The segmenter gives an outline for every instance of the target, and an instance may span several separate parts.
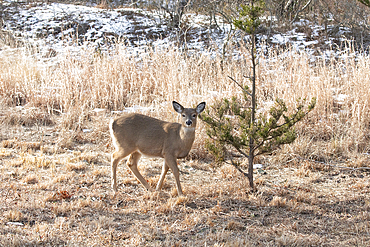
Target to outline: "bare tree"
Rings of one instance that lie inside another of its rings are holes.
[[[179,0],[175,1],[161,1],[161,3],[159,3],[159,7],[167,12],[170,16],[170,26],[173,27],[177,28],[180,27],[182,17],[185,12],[185,8],[189,5],[190,0]]]

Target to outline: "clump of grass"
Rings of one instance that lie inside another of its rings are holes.
[[[360,154],[353,157],[351,157],[352,162],[350,163],[350,167],[359,168],[369,168],[370,166],[370,159],[369,155]]]
[[[270,203],[269,202],[269,206],[283,208],[281,207],[286,207],[287,205],[287,199],[285,198],[283,198],[279,196],[274,196]]]
[[[73,171],[65,174],[63,173],[53,178],[52,183],[63,183],[67,182],[72,179],[75,175],[75,171],[74,173]]]
[[[102,167],[97,167],[99,168],[96,168],[92,170],[92,174],[95,178],[104,177],[108,176],[108,174],[111,175],[109,174],[107,169],[103,169]]]
[[[34,169],[38,168],[49,169],[52,165],[53,167],[53,162],[48,158],[42,155],[36,155],[31,152],[32,153],[21,152],[19,158],[15,160],[12,161],[14,162],[13,166],[22,166],[22,167]]]
[[[189,198],[185,196],[179,196],[178,198],[177,196],[175,203],[173,204],[178,205],[183,205],[187,203],[188,201],[189,203]]]
[[[159,176],[154,176],[156,177],[149,177],[147,180],[148,184],[152,187],[155,187],[157,184],[160,178]],[[164,180],[163,188],[167,188],[168,187],[165,182]]]
[[[237,230],[244,230],[245,228],[245,226],[240,222],[232,220],[231,220],[227,222],[227,225],[225,229],[228,230],[234,231]]]
[[[74,158],[70,160],[74,162],[84,162],[90,164],[94,163],[95,164],[100,163],[102,158],[100,154],[95,152],[85,152],[75,151],[73,152],[74,156]]]
[[[88,168],[88,164],[85,162],[79,162],[77,163],[68,163],[66,164],[66,168],[68,171],[72,171],[79,172],[84,171]]]
[[[38,179],[36,175],[34,174],[30,174],[26,176],[23,180],[24,183],[29,184],[34,184],[38,183]]]
[[[7,221],[14,222],[18,222],[22,221],[22,220],[24,217],[23,213],[21,211],[14,209],[16,210],[10,210],[6,212],[5,212],[4,216],[5,214],[5,218]]]
[[[7,139],[9,140],[4,140],[1,142],[1,146],[4,148],[9,148],[19,149],[23,151],[24,152],[29,150],[30,151],[40,150],[42,146],[41,142],[30,142],[20,141],[17,139]]]
[[[54,125],[55,123],[51,114],[49,113],[40,111],[40,109],[35,108],[31,108],[29,109],[18,111],[9,111],[3,120],[3,124],[4,123],[8,125],[19,125],[28,127],[33,126],[47,126]]]
[[[1,148],[0,151],[0,158],[7,158],[12,156],[11,152],[5,148]]]

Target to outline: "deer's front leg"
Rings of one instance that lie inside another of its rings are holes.
[[[171,170],[173,173],[175,177],[176,182],[177,190],[179,196],[182,196],[183,194],[179,178],[179,169],[177,165],[177,158],[176,160],[175,156],[166,156],[165,159],[165,161],[167,165]]]
[[[160,180],[158,182],[156,189],[157,190],[159,191],[162,188],[166,173],[168,172],[169,168],[167,164],[166,163],[165,161],[162,168],[162,174],[161,172]]]

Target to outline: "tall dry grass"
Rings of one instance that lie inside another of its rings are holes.
[[[247,50],[240,50],[240,56],[223,61],[221,69],[221,56],[204,53],[185,53],[175,48],[160,50],[149,49],[145,52],[135,54],[123,45],[117,45],[108,55],[89,48],[83,49],[77,54],[68,54],[60,55],[58,60],[52,64],[38,60],[28,52],[11,50],[0,52],[0,99],[4,109],[19,105],[41,109],[51,116],[59,116],[61,120],[57,122],[62,130],[80,129],[89,118],[90,111],[95,108],[103,108],[107,110],[107,117],[111,117],[111,111],[122,110],[126,107],[137,105],[148,107],[152,109],[148,114],[171,121],[176,121],[176,115],[172,111],[170,101],[175,100],[189,107],[203,101],[210,105],[217,99],[234,95],[241,96],[240,90],[227,76],[231,76],[240,82],[249,83],[245,76],[249,74],[250,67]],[[297,129],[300,138],[293,145],[278,152],[290,157],[292,153],[321,160],[336,159],[346,159],[360,156],[369,151],[369,133],[370,89],[368,85],[370,74],[370,59],[368,55],[359,53],[349,47],[339,52],[327,51],[313,55],[306,51],[283,50],[271,48],[260,57],[258,71],[258,92],[259,106],[266,109],[276,97],[283,98],[289,107],[295,107],[298,99],[316,97],[317,105],[314,111]],[[204,126],[200,123],[199,134],[195,147],[201,149],[205,138]],[[9,116],[3,114],[2,122]]]
[[[0,179],[2,188],[0,222],[0,246],[51,245],[111,245],[170,246],[175,245],[198,246],[208,245],[221,246],[235,245],[246,246],[262,245],[269,246],[351,246],[369,242],[369,176],[361,172],[341,173],[337,169],[329,170],[307,161],[297,162],[300,167],[293,167],[294,162],[285,163],[298,155],[319,160],[357,158],[351,166],[365,166],[368,161],[366,135],[368,124],[367,88],[363,78],[368,79],[368,56],[361,56],[338,59],[333,57],[314,61],[308,53],[272,49],[260,58],[258,88],[259,106],[266,109],[277,96],[283,98],[291,108],[299,97],[318,97],[318,106],[296,129],[300,136],[294,143],[259,161],[271,163],[266,168],[266,174],[256,173],[257,192],[251,193],[244,177],[232,165],[225,165],[217,169],[210,169],[210,163],[196,160],[184,162],[181,177],[186,197],[175,197],[174,176],[168,176],[162,192],[148,193],[143,186],[139,186],[129,169],[119,169],[120,191],[116,196],[110,195],[109,138],[108,124],[110,117],[117,115],[113,111],[136,105],[151,108],[144,113],[171,121],[178,120],[170,102],[175,99],[186,105],[194,105],[204,99],[210,106],[215,99],[233,95],[242,96],[239,88],[228,79],[228,74],[241,82],[248,83],[244,75],[248,75],[247,53],[235,60],[224,61],[224,71],[220,67],[220,58],[207,55],[185,55],[175,49],[142,53],[132,56],[124,46],[117,46],[109,57],[89,49],[78,55],[68,54],[56,59],[57,63],[47,64],[21,51],[0,51]],[[163,160],[142,159],[138,166],[150,184],[157,184]],[[204,157],[204,126],[200,120],[193,156]],[[97,106],[106,110],[94,112]],[[52,148],[57,146],[61,152]]]

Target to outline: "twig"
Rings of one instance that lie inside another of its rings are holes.
[[[313,0],[309,0],[301,10],[297,11],[295,15],[290,24],[293,24],[296,19],[297,19],[298,15],[308,7],[312,1]]]
[[[166,11],[164,12],[166,12],[170,15],[171,21],[173,19],[173,15],[171,11],[167,8],[165,6],[159,5],[158,6],[164,10]]]
[[[248,173],[247,173],[240,169],[240,167],[234,163],[230,155],[229,158],[231,162],[232,165],[240,172],[246,177],[248,177]],[[227,161],[226,163],[228,163]]]
[[[249,158],[249,155],[248,155],[239,148],[235,147],[237,146],[232,145],[239,153],[243,155],[247,158]]]
[[[250,96],[251,96],[253,95],[246,90],[245,91],[245,87],[244,89],[241,84],[239,84],[236,80],[229,76],[228,76],[231,80],[239,86],[244,92]]]

